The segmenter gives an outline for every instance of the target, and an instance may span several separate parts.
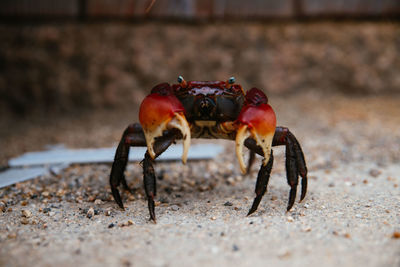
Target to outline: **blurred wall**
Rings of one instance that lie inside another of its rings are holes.
[[[400,15],[400,0],[394,0],[245,0],[126,0],[1,0],[0,16],[7,18],[58,18],[63,17],[78,18],[122,18],[126,19],[159,18],[169,18],[193,20],[208,19],[256,18],[260,19],[271,18],[302,18],[325,17],[346,17],[355,18],[366,17],[373,18],[390,17],[395,18]]]
[[[149,1],[74,1],[42,0],[33,5],[31,0],[4,1],[0,13],[3,19],[0,25],[0,111],[5,114],[10,111],[19,115],[37,111],[52,112],[138,105],[146,93],[156,84],[164,81],[173,83],[178,75],[182,75],[188,80],[203,80],[226,79],[232,75],[246,88],[257,86],[272,94],[290,94],[309,90],[341,92],[355,94],[400,93],[400,25],[396,19],[400,1],[362,1],[364,5],[357,1],[249,1],[252,5],[243,6],[244,1],[156,1],[147,16],[143,10],[149,5]],[[328,19],[299,22],[298,16],[341,16],[367,16],[367,20],[353,20],[333,21]],[[263,17],[269,20],[225,20],[231,17]],[[188,23],[187,18],[199,19],[202,23]],[[371,19],[371,17],[390,17],[390,21]],[[147,17],[142,20],[128,20],[136,17]],[[175,21],[183,16],[185,20]],[[208,20],[217,17],[222,20]]]

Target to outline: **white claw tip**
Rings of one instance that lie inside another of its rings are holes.
[[[247,128],[247,126],[243,125],[245,126],[240,127],[237,133],[235,142],[236,148],[236,153],[239,163],[239,164],[242,174],[246,174],[247,170],[246,166],[244,162],[243,150],[244,142],[250,135],[250,133]]]
[[[189,125],[184,116],[178,113],[175,113],[175,118],[169,122],[168,127],[171,127],[179,129],[182,134],[183,144],[182,163],[186,165],[191,139],[191,134]]]

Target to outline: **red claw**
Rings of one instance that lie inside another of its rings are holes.
[[[141,104],[139,112],[139,120],[143,128],[149,153],[153,160],[156,156],[153,149],[154,139],[162,135],[164,130],[172,128],[177,128],[182,132],[184,149],[181,161],[186,162],[187,155],[190,144],[190,129],[188,123],[185,118],[184,112],[185,112],[184,108],[180,101],[173,95],[171,87],[167,84],[160,84],[153,88],[152,93],[145,98]]]
[[[273,137],[275,132],[276,124],[276,118],[275,113],[272,108],[268,103],[268,99],[263,92],[256,88],[253,88],[246,93],[245,105],[242,109],[237,120],[238,125],[238,129],[236,137],[236,151],[242,173],[246,173],[246,167],[243,158],[243,148],[244,142],[248,137],[252,137],[262,149],[264,153],[264,166],[268,161],[270,156]]]
[[[239,124],[244,124],[248,126],[250,130],[254,129],[259,134],[264,135],[275,132],[276,124],[276,118],[275,113],[272,108],[269,104],[262,104],[258,106],[245,106],[239,115],[238,120]]]
[[[176,97],[172,95],[161,95],[157,93],[152,93],[145,98],[142,102],[140,107],[139,116],[139,120],[142,126],[150,130],[155,128],[159,126],[163,122],[168,121],[173,118],[175,113],[184,113],[184,108],[180,101]]]

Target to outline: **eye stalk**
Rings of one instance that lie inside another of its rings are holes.
[[[181,87],[185,88],[187,85],[187,83],[181,75],[180,76],[179,75],[177,79],[178,83],[182,86]]]
[[[234,84],[235,82],[235,77],[230,77],[228,80],[228,84]]]

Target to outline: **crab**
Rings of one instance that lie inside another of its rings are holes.
[[[191,138],[221,139],[234,140],[236,153],[242,174],[248,173],[257,154],[263,157],[261,166],[257,178],[253,203],[247,215],[250,215],[256,211],[266,191],[274,159],[272,147],[285,145],[286,151],[286,171],[287,181],[290,187],[287,211],[291,209],[295,201],[299,177],[301,177],[301,191],[300,202],[305,198],[307,190],[307,168],[301,147],[295,136],[291,133],[287,127],[276,126],[276,116],[274,111],[268,103],[268,98],[260,89],[252,88],[245,93],[241,85],[235,83],[235,78],[231,77],[226,81],[186,81],[179,75],[177,84],[162,83],[155,86],[142,102],[139,111],[139,123],[130,124],[124,131],[116,151],[110,175],[110,185],[113,196],[120,208],[124,208],[118,188],[121,183],[125,189],[129,190],[124,173],[127,164],[130,147],[148,147],[141,165],[143,169],[143,178],[150,216],[150,220],[156,221],[155,211],[156,177],[153,165],[155,159],[177,140],[182,140],[183,144],[182,162],[186,164]],[[248,148],[250,152],[249,160],[246,168],[243,152],[244,147]]]

